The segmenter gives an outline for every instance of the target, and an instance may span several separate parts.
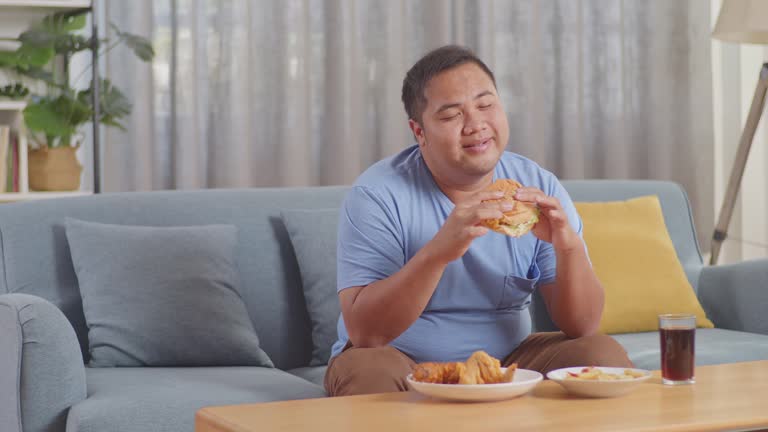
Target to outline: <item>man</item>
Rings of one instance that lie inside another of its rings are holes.
[[[590,265],[581,234],[581,222],[568,195],[555,176],[528,159],[505,150],[510,132],[491,70],[468,49],[450,45],[430,52],[413,66],[404,79],[402,97],[417,144],[372,166],[358,178],[345,200],[341,211],[338,245],[338,290],[342,313],[338,323],[339,341],[334,345],[324,384],[330,396],[406,390],[405,378],[417,361],[465,361],[473,351],[483,350],[507,363],[544,372],[557,368],[577,365],[632,366],[623,348],[610,337],[596,334],[604,302],[604,292]],[[495,233],[479,225],[482,220],[498,218],[509,208],[487,201],[500,196],[483,190],[500,178],[514,179],[523,184],[515,199],[537,204],[542,214],[531,233],[515,238]],[[540,290],[551,317],[561,332],[531,334],[530,297],[535,289]]]

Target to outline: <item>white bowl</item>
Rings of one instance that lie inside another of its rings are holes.
[[[599,380],[565,379],[568,373],[579,373],[586,367],[573,367],[554,370],[547,373],[547,378],[558,383],[569,392],[575,395],[582,396],[603,398],[620,396],[630,392],[652,376],[650,371],[641,369],[608,367],[593,367],[607,373],[621,375],[626,369],[642,374],[640,377],[630,379],[599,381]]]
[[[460,384],[443,384],[425,383],[414,380],[411,373],[407,377],[407,382],[413,390],[432,397],[448,400],[473,402],[480,401],[495,401],[513,398],[523,395],[535,387],[538,382],[542,381],[543,377],[541,373],[535,371],[517,368],[513,381],[508,383],[490,384],[476,384],[472,385]],[[503,372],[507,368],[501,368]]]

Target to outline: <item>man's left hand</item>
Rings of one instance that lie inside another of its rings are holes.
[[[533,234],[541,240],[551,243],[556,250],[566,251],[578,247],[583,247],[581,239],[571,226],[568,220],[568,217],[557,198],[547,195],[538,188],[530,187],[521,187],[516,191],[515,199],[524,202],[528,202],[536,204],[540,210],[539,222],[535,224],[532,230]]]

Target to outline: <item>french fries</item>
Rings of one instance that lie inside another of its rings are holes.
[[[565,377],[566,380],[583,380],[604,381],[627,380],[638,378],[644,376],[644,374],[630,369],[625,369],[622,374],[609,373],[594,367],[587,367],[582,369],[579,373],[568,372]]]

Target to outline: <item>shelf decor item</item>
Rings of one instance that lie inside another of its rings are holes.
[[[82,166],[78,161],[75,153],[78,147],[74,146],[60,146],[56,147],[41,147],[37,149],[30,150],[28,158],[29,168],[29,185],[32,190],[41,191],[66,191],[79,189]]]
[[[26,95],[28,101],[23,113],[25,126],[29,134],[29,182],[31,190],[46,191],[79,190],[82,167],[74,154],[82,143],[84,125],[95,120],[101,125],[125,129],[120,121],[131,113],[132,107],[127,97],[107,79],[98,76],[94,77],[94,84],[87,89],[78,89],[79,82],[92,67],[88,67],[73,78],[70,74],[70,60],[74,54],[100,46],[104,48],[93,50],[93,62],[119,45],[126,45],[141,61],[150,61],[154,56],[152,45],[146,38],[122,31],[114,24],[110,24],[113,36],[96,40],[80,32],[86,25],[86,16],[89,9],[51,13],[15,38],[1,38],[17,43],[18,47],[11,51],[0,51],[0,70],[17,81],[4,90],[16,95]],[[44,91],[35,91],[41,86]]]

